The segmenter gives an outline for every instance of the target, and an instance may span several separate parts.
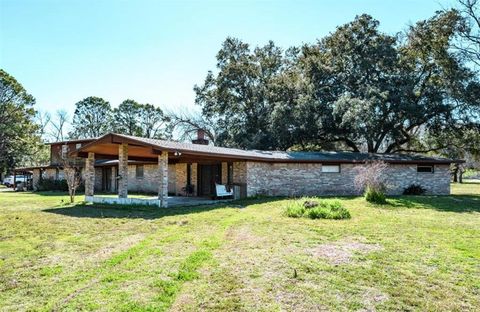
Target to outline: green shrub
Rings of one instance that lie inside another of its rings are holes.
[[[317,206],[313,206],[309,204],[313,201],[304,199],[302,200],[298,200],[290,201],[286,209],[286,216],[294,218],[306,217],[312,219],[347,219],[351,217],[349,211],[338,201],[319,201]]]
[[[68,191],[68,186],[66,180],[58,180],[51,178],[42,178],[44,179],[40,179],[37,185],[38,192],[39,191]]]
[[[57,180],[53,178],[41,178],[37,184],[37,190],[40,191],[68,191],[68,185],[65,179],[61,179]],[[77,187],[77,192],[83,192],[84,190],[84,185],[82,182],[78,188]]]
[[[372,188],[368,187],[365,192],[364,196],[366,200],[367,201],[371,203],[380,204],[387,204],[386,197],[383,190],[377,189]]]
[[[286,211],[286,215],[289,217],[296,218],[302,217],[304,214],[306,209],[304,208],[303,203],[302,203],[299,201],[292,201],[287,207]]]

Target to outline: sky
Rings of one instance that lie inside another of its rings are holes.
[[[133,99],[141,103],[150,103],[168,110],[195,110],[193,85],[202,84],[208,70],[215,70],[216,61],[215,56],[227,35],[238,38],[253,46],[262,45],[272,40],[282,48],[313,42],[335,30],[336,26],[349,22],[357,15],[367,13],[379,20],[381,30],[393,34],[406,29],[409,24],[431,17],[435,11],[453,5],[450,0],[361,0],[273,1],[215,1],[81,0],[0,0],[0,67],[15,77],[36,100],[36,110],[53,113],[59,109],[64,109],[72,116],[77,102],[88,96],[103,97],[115,108],[125,99]]]

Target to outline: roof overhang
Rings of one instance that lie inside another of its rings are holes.
[[[241,155],[225,152],[219,153],[212,151],[206,151],[177,147],[173,148],[168,146],[164,146],[161,142],[157,144],[138,138],[113,133],[109,133],[99,138],[84,145],[69,155],[86,158],[90,152],[95,153],[95,159],[118,159],[119,150],[118,146],[121,144],[128,144],[128,159],[140,161],[155,161],[158,157],[164,153],[168,153],[169,161],[173,163],[178,162],[219,161],[253,161],[273,163],[329,163],[333,164],[348,163],[356,163],[361,164],[373,160],[353,159],[311,159],[283,158],[265,157],[253,155]],[[392,164],[440,164],[461,163],[465,161],[461,160],[441,159],[427,158],[425,159],[384,159],[385,162]]]

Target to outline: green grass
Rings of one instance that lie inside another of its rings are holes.
[[[386,205],[371,205],[358,196],[336,199],[351,213],[351,218],[342,221],[287,217],[284,212],[290,200],[265,198],[206,207],[161,209],[157,208],[99,206],[80,204],[72,206],[66,204],[67,196],[57,193],[24,193],[0,192],[0,311],[72,311],[76,310],[129,311],[199,311],[361,310],[475,311],[480,309],[480,184],[452,185],[453,196],[406,196],[389,198]]]

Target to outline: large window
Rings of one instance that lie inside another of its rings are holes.
[[[434,173],[434,166],[432,165],[417,165],[417,172],[422,173]]]
[[[330,165],[322,165],[322,172],[325,173],[339,173],[340,171],[340,165],[338,164],[333,165],[329,164]]]
[[[136,165],[136,178],[143,178],[144,176],[144,166],[142,165]]]

